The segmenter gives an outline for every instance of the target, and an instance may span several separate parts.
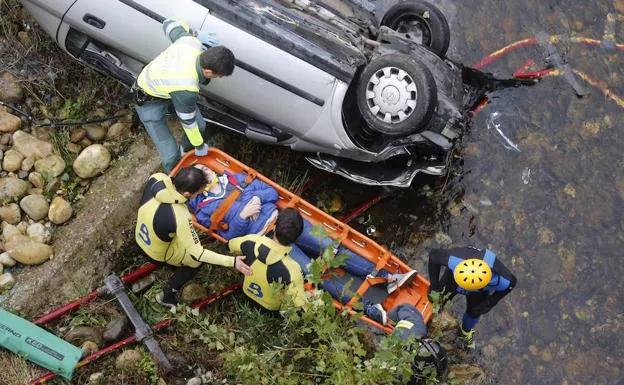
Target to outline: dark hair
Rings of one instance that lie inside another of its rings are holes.
[[[178,192],[183,193],[187,192],[193,194],[204,189],[208,182],[204,174],[200,169],[191,166],[181,169],[178,173],[173,179],[173,183],[175,187]]]
[[[303,230],[303,219],[300,213],[295,208],[286,208],[280,212],[276,222],[275,235],[279,243],[283,245],[288,245],[296,241],[296,240],[301,234]]]
[[[216,74],[223,76],[229,76],[233,73],[235,65],[235,57],[231,50],[223,46],[214,46],[216,47],[211,47],[200,54],[200,65],[202,69],[211,70]]]

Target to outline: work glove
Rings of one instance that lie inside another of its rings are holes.
[[[259,199],[255,200],[257,199],[252,198],[245,206],[241,211],[239,215],[242,219],[247,219],[251,217],[256,216],[260,213],[261,205]]]
[[[216,37],[216,33],[212,32],[203,31],[199,31],[196,35],[197,37],[203,44],[204,45],[208,47],[212,47],[216,46],[220,44],[219,40]]]
[[[202,156],[206,156],[210,147],[205,143],[204,142],[201,146],[197,147],[195,147],[195,156],[202,157]]]

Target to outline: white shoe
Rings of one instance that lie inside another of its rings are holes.
[[[385,324],[386,326],[388,321],[387,317],[387,313],[381,304],[377,304],[370,306],[368,312],[368,316],[378,322],[385,326]]]
[[[387,285],[387,289],[388,295],[392,293],[398,288],[412,281],[417,275],[417,270],[412,270],[408,272],[401,274],[389,274],[389,281],[390,281]]]
[[[164,301],[164,292],[161,291],[155,295],[155,299],[157,303],[164,307],[171,308],[175,308],[176,306],[176,304],[167,302]]]

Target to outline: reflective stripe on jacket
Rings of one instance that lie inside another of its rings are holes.
[[[163,173],[156,173],[149,178],[144,190],[138,214],[135,235],[136,242],[149,257],[155,260],[177,266],[199,267],[202,262],[231,267],[234,265],[234,257],[222,255],[203,248],[197,234],[194,229],[191,215],[186,206],[187,199],[175,189],[169,176]]]

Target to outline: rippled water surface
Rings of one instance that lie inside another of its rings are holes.
[[[461,4],[441,3],[446,14],[451,14],[452,44],[449,57],[474,65],[485,55],[518,40],[534,36],[541,31],[562,37],[556,48],[570,68],[585,74],[608,92],[577,78],[590,94],[584,98],[577,98],[570,84],[560,76],[548,77],[534,87],[508,90],[492,95],[491,102],[475,119],[472,130],[464,139],[457,170],[445,181],[419,180],[411,191],[402,193],[399,198],[382,203],[371,211],[371,221],[379,231],[374,236],[390,245],[402,256],[424,271],[427,245],[457,246],[466,244],[493,248],[520,280],[517,289],[480,322],[477,328],[480,350],[470,358],[484,367],[492,384],[624,384],[624,255],[624,138],[622,125],[624,117],[624,51],[571,42],[569,37],[582,37],[624,43],[624,1],[501,1],[475,0]],[[531,58],[539,69],[545,67],[543,49],[539,46],[517,49],[484,69],[503,77],[509,76]],[[459,314],[463,309],[463,299],[458,299],[454,310]]]

